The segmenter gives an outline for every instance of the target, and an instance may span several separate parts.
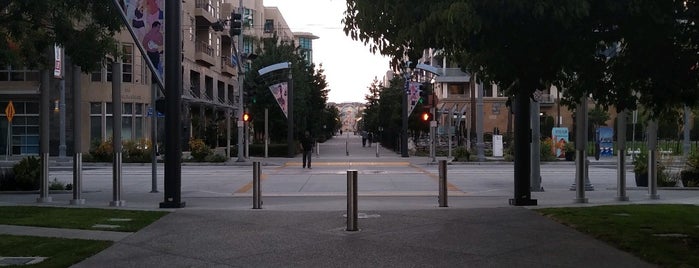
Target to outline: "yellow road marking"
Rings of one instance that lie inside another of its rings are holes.
[[[251,179],[251,181],[244,185],[240,188],[233,192],[236,193],[245,193],[251,190],[253,186],[253,182]],[[260,175],[260,181],[262,181],[266,179],[268,177],[266,173],[262,172]],[[275,173],[276,173],[282,168],[286,166],[286,164],[285,164],[274,169]]]
[[[410,166],[429,176],[431,178],[437,181],[439,181],[439,176],[431,173],[421,167],[417,166],[411,164]],[[447,190],[450,191],[458,191],[463,192],[461,189],[456,186],[452,184],[447,181]]]
[[[312,162],[312,166],[345,166],[349,165],[354,166],[410,166],[410,162],[354,162],[348,161],[346,162],[340,161],[336,162]],[[302,166],[302,162],[287,162],[284,166]]]

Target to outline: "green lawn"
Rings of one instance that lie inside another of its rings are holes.
[[[537,210],[538,212],[555,220],[608,243],[620,249],[631,253],[651,263],[657,264],[663,267],[699,267],[699,206],[689,205],[621,205],[615,206],[580,207],[572,208],[550,208]]]
[[[127,232],[134,232],[152,223],[168,213],[163,211],[140,211],[116,209],[72,208],[46,207],[24,206],[0,206],[0,224],[45,227],[79,229],[120,231]],[[94,228],[92,226],[97,224],[117,225],[121,226],[117,228]],[[110,221],[110,219],[132,219],[129,221]]]
[[[168,213],[163,211],[139,211],[116,209],[72,208],[50,207],[20,206],[0,206],[0,224],[61,228],[134,232],[154,222]],[[28,267],[68,267],[102,251],[114,243],[110,241],[84,240],[27,236],[0,235],[0,256],[11,257],[21,257],[40,256],[49,258],[40,263]],[[94,228],[95,224],[119,225],[119,228]],[[131,219],[128,221],[114,221],[109,219]]]
[[[40,237],[24,236],[0,235],[0,256],[27,257],[39,256],[49,258],[42,262],[31,266],[18,266],[21,267],[68,267],[81,261],[105,249],[114,243],[109,241],[86,240]]]

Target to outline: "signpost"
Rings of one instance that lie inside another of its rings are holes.
[[[6,155],[5,161],[6,160],[7,161],[9,156],[11,152],[11,136],[12,120],[15,114],[15,109],[13,104],[11,100],[9,102],[5,109],[5,113],[8,121],[7,136]]]

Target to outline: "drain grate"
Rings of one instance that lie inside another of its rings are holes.
[[[46,257],[0,257],[0,266],[26,265],[30,265],[39,263],[47,259]]]

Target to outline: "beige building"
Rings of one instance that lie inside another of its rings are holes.
[[[299,52],[312,63],[312,40],[319,38],[309,33],[295,33],[291,31],[279,9],[275,7],[265,7],[262,0],[244,0],[242,16],[242,44],[237,36],[230,36],[228,22],[231,17],[231,12],[239,10],[239,0],[182,0],[182,52],[183,90],[182,94],[183,148],[188,149],[187,141],[191,137],[204,137],[207,128],[217,130],[217,146],[225,146],[225,118],[235,115],[240,105],[238,101],[239,88],[237,67],[232,59],[234,45],[239,48],[243,58],[243,68],[248,68],[250,63],[245,59],[260,47],[262,39],[278,36],[280,42],[295,42],[300,48]],[[144,59],[128,31],[124,30],[117,37],[124,53],[122,59],[122,94],[122,140],[150,139],[150,130],[153,123],[151,76]],[[16,109],[11,132],[11,155],[35,155],[39,153],[39,72],[35,70],[16,69],[10,66],[3,66],[0,72],[0,108],[4,109],[11,99]],[[107,64],[100,70],[79,76],[82,93],[82,143],[83,152],[88,152],[91,143],[106,140],[112,136],[112,79],[111,65]],[[50,79],[51,100],[55,103],[56,112],[61,107],[66,110],[65,130],[68,153],[72,154],[72,131],[74,124],[72,117],[72,88],[75,81],[71,79],[73,70],[67,64],[65,85],[66,93],[65,106],[60,105],[58,90],[59,79]],[[58,111],[50,116],[50,155],[57,155],[60,137],[58,115]],[[8,144],[7,140],[8,124],[4,112],[0,111],[0,154],[5,154]],[[222,24],[223,29],[213,30]],[[159,5],[166,0],[156,0]],[[161,128],[163,119],[158,121]]]

